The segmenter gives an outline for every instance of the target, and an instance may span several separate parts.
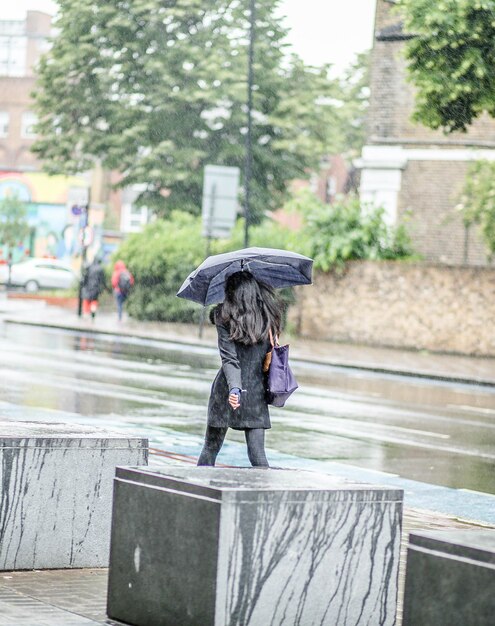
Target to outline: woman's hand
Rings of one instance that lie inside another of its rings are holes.
[[[230,392],[228,400],[229,405],[231,406],[233,410],[239,409],[240,405],[240,389],[233,388]]]

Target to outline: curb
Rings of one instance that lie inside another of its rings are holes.
[[[479,378],[474,378],[429,372],[422,370],[406,370],[381,366],[320,359],[301,356],[293,356],[294,361],[310,365],[319,365],[358,371],[366,371],[374,373],[405,377],[476,386],[495,388],[495,380]],[[6,316],[3,323],[64,330],[88,334],[96,334],[126,338],[132,338],[163,343],[176,343],[182,345],[199,345],[215,348],[216,342],[202,340],[190,341],[175,336],[165,337],[155,337],[151,335],[136,333],[126,333],[119,329],[115,331],[93,328],[82,328],[76,325],[58,323],[40,322],[29,320],[10,319]]]

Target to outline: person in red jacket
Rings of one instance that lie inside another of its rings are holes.
[[[123,308],[125,302],[134,284],[134,278],[127,268],[125,264],[121,259],[115,263],[111,281],[114,294],[117,306],[118,318],[120,322],[122,320]]]

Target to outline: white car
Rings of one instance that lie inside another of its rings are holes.
[[[13,264],[11,270],[11,286],[23,287],[28,292],[32,293],[36,292],[40,289],[68,289],[74,286],[78,280],[78,276],[69,265],[57,259],[35,258],[31,258],[25,261]],[[8,280],[8,265],[0,265],[0,283],[6,284]]]

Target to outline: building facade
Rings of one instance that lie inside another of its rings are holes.
[[[35,88],[35,68],[40,56],[48,47],[48,40],[51,30],[51,17],[45,13],[29,10],[25,20],[0,20],[0,169],[4,171],[35,171],[40,169],[40,164],[30,150],[36,137],[33,130],[36,119],[32,106],[31,94]]]
[[[14,262],[26,256],[54,256],[77,262],[81,252],[82,231],[86,228],[86,216],[72,210],[74,206],[90,202],[89,225],[91,244],[88,256],[92,256],[101,248],[106,249],[106,239],[103,227],[106,215],[110,214],[116,237],[112,238],[111,250],[115,248],[115,241],[120,241],[120,233],[139,230],[148,218],[147,211],[133,203],[137,195],[133,190],[113,191],[111,186],[119,181],[119,175],[97,167],[90,173],[78,176],[50,176],[42,171],[42,163],[30,150],[36,138],[34,130],[36,118],[32,105],[32,94],[36,88],[36,67],[41,55],[49,49],[52,26],[52,17],[44,12],[28,11],[24,20],[0,20],[0,200],[11,194],[17,195],[27,206],[32,234],[13,251]],[[0,242],[0,254],[5,253]]]
[[[292,193],[305,189],[309,189],[322,202],[326,204],[330,204],[335,201],[337,196],[346,192],[349,179],[349,169],[342,155],[337,154],[323,156],[317,169],[313,170],[309,179],[295,179],[291,184]]]
[[[87,197],[88,181],[81,177],[49,176],[41,171],[41,163],[30,150],[37,136],[34,131],[36,117],[32,107],[32,93],[36,87],[36,66],[42,53],[48,49],[52,27],[50,15],[36,11],[28,11],[25,20],[0,20],[0,200],[10,195],[16,195],[26,205],[31,234],[25,241],[20,241],[14,250],[8,251],[16,262],[27,256],[44,256],[70,259],[80,247],[78,218],[70,211],[70,199],[75,193]],[[5,258],[6,253],[0,241],[0,251]]]
[[[468,230],[464,226],[461,215],[456,210],[470,163],[479,159],[495,160],[495,120],[486,115],[475,121],[467,133],[458,132],[447,135],[440,131],[434,131],[411,121],[414,104],[414,89],[406,79],[406,63],[403,53],[404,44],[410,37],[403,29],[399,14],[393,8],[394,0],[377,0],[375,23],[375,33],[371,65],[371,96],[367,140],[358,164],[361,170],[360,194],[362,201],[383,206],[389,223],[405,222],[413,241],[415,248],[428,262],[456,265],[488,265],[485,248],[475,226]]]

